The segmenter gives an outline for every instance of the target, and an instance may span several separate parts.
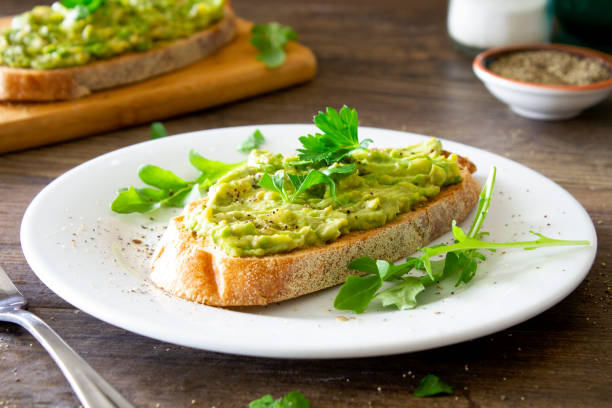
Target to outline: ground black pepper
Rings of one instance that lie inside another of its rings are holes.
[[[612,78],[612,70],[593,58],[584,57],[560,51],[536,50],[538,51],[524,51],[507,54],[500,57],[488,64],[488,68],[494,73],[504,77],[521,81],[534,83],[556,85],[584,85],[607,80]]]

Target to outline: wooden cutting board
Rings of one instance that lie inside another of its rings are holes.
[[[276,90],[309,80],[316,74],[316,59],[309,49],[295,42],[288,43],[286,62],[279,68],[269,69],[256,59],[257,50],[249,44],[250,30],[252,23],[239,19],[237,36],[230,44],[203,60],[180,70],[131,85],[99,92],[77,100],[48,103],[0,103],[0,153],[38,146],[108,131],[132,125],[146,123]],[[8,25],[11,19],[4,18],[0,20],[0,27]]]

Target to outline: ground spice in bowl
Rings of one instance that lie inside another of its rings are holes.
[[[495,74],[508,78],[531,83],[555,85],[585,85],[612,79],[612,70],[594,58],[584,57],[561,51],[549,50],[538,50],[534,51],[520,51],[502,55],[487,64],[487,68]]]

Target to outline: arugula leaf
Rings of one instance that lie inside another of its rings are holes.
[[[194,183],[176,192],[167,198],[161,201],[161,205],[168,207],[184,207],[188,203],[202,197],[202,195],[200,191],[201,187],[198,183]]]
[[[250,151],[259,147],[265,143],[265,139],[263,135],[259,129],[256,129],[255,132],[242,142],[236,149],[244,153],[249,153]]]
[[[406,263],[398,265],[392,263],[384,260],[375,260],[369,257],[362,257],[356,259],[349,264],[349,268],[355,270],[369,274],[374,274],[379,275],[382,281],[394,280],[399,278],[417,265],[418,258],[409,258]]]
[[[448,384],[443,381],[438,377],[432,374],[429,374],[422,379],[413,395],[417,397],[426,397],[433,396],[441,394],[446,394],[450,395],[453,394],[454,387]]]
[[[339,310],[350,310],[356,313],[362,313],[369,305],[371,300],[382,285],[382,281],[378,275],[371,276],[360,277],[356,276],[349,276],[344,284],[340,288],[340,290],[334,301],[334,307]]]
[[[358,149],[365,149],[373,141],[370,139],[366,139],[360,142],[358,139],[358,116],[356,110],[343,106],[339,112],[332,108],[328,107],[325,113],[319,112],[314,118],[315,125],[325,133],[319,134],[302,136],[299,139],[302,144],[303,148],[298,150],[299,154],[299,160],[307,162],[324,162],[329,165],[340,161],[353,150]]]
[[[225,163],[206,159],[192,149],[189,154],[190,163],[202,173],[196,180],[186,181],[176,175],[172,172],[154,165],[145,165],[140,167],[138,171],[139,178],[146,184],[155,188],[136,188],[132,187],[120,189],[111,206],[111,210],[118,213],[128,213],[137,212],[144,213],[156,210],[161,207],[182,207],[189,202],[201,197],[203,192],[207,191],[217,180],[231,170],[241,165],[243,163]]]
[[[92,12],[99,8],[104,2],[104,0],[60,0],[60,2],[64,7],[69,8],[76,8],[82,6],[86,8],[89,12]]]
[[[377,260],[376,265],[380,276],[383,281],[386,281],[398,279],[404,274],[410,270],[410,268],[407,269],[405,264],[399,265],[395,265],[392,263],[385,260]]]
[[[356,259],[349,264],[349,268],[369,274],[371,276],[352,276],[348,277],[346,282],[341,288],[334,302],[334,307],[339,310],[351,310],[357,313],[362,313],[368,306],[371,300],[375,297],[376,293],[381,287],[384,281],[394,280],[400,277],[410,269],[406,270],[406,265],[395,265],[387,261],[381,260],[375,260],[369,257],[362,257]],[[380,297],[384,299],[390,299],[389,294]],[[389,292],[387,290],[380,293]]]
[[[428,287],[438,282],[443,275],[444,261],[432,261],[433,278],[428,275],[419,278],[410,276],[403,278],[403,276],[412,269],[425,270],[421,258],[407,258],[405,263],[398,265],[382,260],[375,260],[369,257],[363,257],[355,260],[349,264],[349,268],[375,276],[349,277],[344,285],[340,289],[334,303],[335,308],[341,310],[350,310],[359,314],[366,310],[370,302],[374,299],[380,300],[384,306],[394,305],[401,310],[411,309],[417,306],[416,297]],[[384,281],[395,281],[400,280],[401,282],[377,293]],[[378,279],[379,284],[373,292],[364,290],[369,282],[374,282],[374,278]],[[349,285],[349,278],[358,278]],[[344,291],[345,285],[350,287]]]
[[[256,58],[264,63],[269,68],[275,68],[281,66],[284,62],[286,58],[286,54],[284,49],[287,43],[291,41],[298,41],[297,33],[290,27],[282,25],[276,22],[264,24],[257,24],[252,27],[251,32],[250,42],[259,52]]]
[[[440,254],[447,253],[457,252],[476,249],[496,249],[519,248],[526,250],[532,250],[538,248],[557,246],[567,246],[590,245],[590,242],[585,240],[559,240],[547,237],[541,234],[529,230],[529,232],[539,237],[539,239],[531,241],[503,242],[505,243],[486,242],[475,238],[471,238],[464,234],[462,230],[457,226],[455,221],[453,221],[453,234],[457,242],[454,244],[435,247],[424,248],[420,249],[425,253],[421,257],[425,263],[427,269],[427,260]]]
[[[369,274],[378,274],[378,267],[376,262],[373,258],[367,257],[362,257],[354,260],[347,266],[351,269],[363,272]]]
[[[425,290],[426,287],[420,278],[414,277],[408,277],[402,281],[402,282],[376,294],[375,298],[381,300],[383,306],[395,305],[398,309],[403,310],[411,309],[417,306],[416,296]]]
[[[417,258],[407,258],[405,263],[396,265],[384,260],[377,260],[367,257],[356,259],[348,267],[364,273],[368,276],[350,277],[340,289],[333,306],[341,310],[351,310],[357,313],[362,313],[373,299],[379,299],[384,306],[393,305],[402,310],[414,308],[418,305],[417,296],[429,287],[442,280],[457,275],[456,286],[470,282],[477,272],[478,262],[487,259],[479,250],[485,249],[491,251],[502,248],[520,248],[527,250],[545,247],[558,246],[590,245],[589,241],[558,240],[530,231],[539,238],[532,241],[509,242],[503,243],[487,242],[480,239],[486,234],[479,231],[489,209],[497,170],[493,167],[479,198],[477,214],[468,235],[452,221],[452,232],[456,242],[449,245],[439,245],[421,249],[422,255]],[[391,287],[378,292],[384,281],[397,281],[401,281]],[[405,275],[413,269],[426,272],[426,275],[419,277]],[[441,254],[446,254],[444,259],[431,259]]]
[[[482,224],[488,213],[492,197],[493,191],[494,186],[496,178],[496,167],[491,167],[489,176],[479,196],[477,208],[477,215],[468,233],[468,237],[475,237],[479,234]]]
[[[443,272],[445,276],[460,275],[455,286],[459,286],[462,282],[467,284],[475,275],[477,270],[477,259],[484,261],[486,258],[480,253],[475,250],[452,252],[447,253],[444,261]],[[480,229],[489,209],[496,177],[496,167],[493,166],[485,184],[479,196],[477,207],[477,215],[470,228],[468,235],[470,237],[476,237],[485,233],[480,234]],[[453,221],[452,230],[454,235],[459,239],[465,239],[465,234]],[[424,263],[432,265],[428,258]]]
[[[153,165],[144,165],[139,168],[138,173],[139,178],[146,184],[156,187],[163,190],[179,190],[188,186],[187,182],[177,176],[172,172]]]
[[[232,163],[226,163],[207,159],[202,156],[195,150],[191,149],[189,153],[189,160],[192,166],[199,170],[202,174],[197,178],[196,182],[200,184],[201,190],[206,190],[215,183],[220,178],[232,170],[245,163],[244,162]]]
[[[168,136],[167,130],[161,122],[155,122],[151,124],[150,131],[150,137],[151,139],[155,139],[162,138]]]
[[[475,275],[477,268],[476,256],[470,256],[462,253],[448,252],[445,258],[445,263],[444,267],[446,276],[458,272],[459,276],[456,286],[457,286],[461,283],[468,283]],[[474,255],[478,254],[483,257],[482,254],[474,253]]]
[[[285,396],[276,400],[269,394],[262,397],[249,403],[249,408],[309,408],[309,402],[307,398],[299,391],[292,391]]]
[[[150,188],[138,188],[140,189],[136,189],[137,193],[141,196],[145,198],[155,202],[163,200],[169,196],[169,192],[168,191]]]
[[[151,211],[159,207],[159,200],[155,200],[143,194],[141,194],[133,187],[119,191],[117,196],[111,205],[111,210],[118,213],[125,213],[140,212],[142,213]]]

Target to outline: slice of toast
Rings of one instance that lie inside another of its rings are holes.
[[[139,53],[131,53],[75,67],[45,70],[26,68],[15,68],[0,66],[0,100],[11,101],[26,101],[39,102],[75,99],[89,94],[94,91],[116,87],[140,81],[178,69],[193,63],[209,55],[230,41],[236,33],[236,17],[228,1],[224,7],[224,18],[205,30],[163,46]]]
[[[381,227],[363,231],[354,231],[329,244],[260,257],[235,257],[231,256],[185,227],[182,216],[172,219],[153,256],[151,280],[154,284],[172,294],[188,300],[215,306],[232,306],[263,305],[296,297],[343,283],[347,277],[355,272],[348,269],[349,262],[363,256],[394,261],[410,255],[436,238],[450,230],[452,220],[459,222],[466,218],[478,200],[480,187],[471,174],[476,168],[463,158],[460,183],[443,188],[438,196],[412,211],[400,215],[393,221]],[[203,204],[198,200],[188,205],[187,212]]]

